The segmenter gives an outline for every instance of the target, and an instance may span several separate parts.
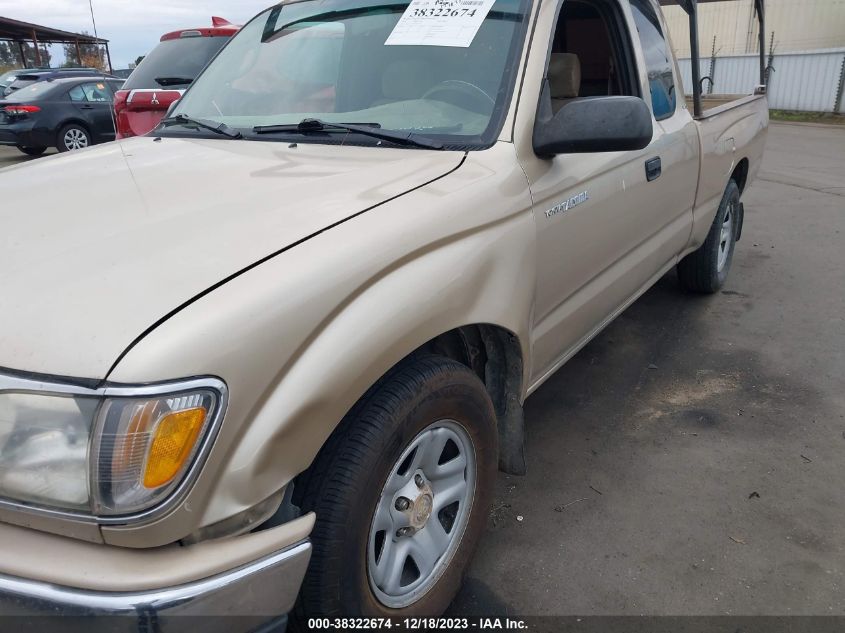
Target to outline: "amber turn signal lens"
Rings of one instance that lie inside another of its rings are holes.
[[[203,406],[165,414],[159,421],[148,453],[143,483],[146,488],[153,488],[166,484],[175,477],[192,453],[207,416],[207,411]]]

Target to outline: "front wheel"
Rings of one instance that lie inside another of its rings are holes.
[[[730,180],[705,242],[700,248],[683,259],[678,265],[677,270],[681,284],[690,291],[705,294],[713,294],[720,290],[727,279],[732,262],[740,221],[740,191],[735,181]]]
[[[454,599],[486,521],[497,464],[497,430],[494,410],[484,385],[470,369],[445,357],[427,356],[403,363],[374,386],[345,418],[299,483],[296,494],[304,511],[315,511],[317,519],[312,538],[314,549],[296,612],[301,622],[309,617],[354,616],[398,617],[441,614]]]

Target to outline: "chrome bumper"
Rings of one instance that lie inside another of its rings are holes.
[[[20,629],[54,631],[66,627],[79,630],[79,618],[85,618],[85,631],[131,631],[158,632],[199,630],[208,631],[283,631],[286,624],[286,614],[292,609],[311,555],[311,543],[307,540],[246,565],[212,577],[169,588],[133,593],[94,592],[13,577],[0,575],[0,615],[15,618],[30,625]]]

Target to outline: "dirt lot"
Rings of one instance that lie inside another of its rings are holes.
[[[526,401],[529,473],[525,478],[499,476],[495,508],[464,589],[452,609],[453,614],[592,615],[845,614],[845,287],[845,130],[803,126],[773,125],[761,177],[746,195],[746,222],[729,283],[720,295],[704,298],[682,294],[672,272]]]
[[[773,124],[761,178],[746,195],[746,226],[728,286],[720,295],[704,298],[682,294],[673,273],[667,276],[527,401],[529,475],[523,478],[500,476],[488,529],[463,590],[452,609],[452,614],[591,615],[845,614],[845,502],[845,247],[845,129]],[[15,149],[0,148],[0,167],[27,159]]]

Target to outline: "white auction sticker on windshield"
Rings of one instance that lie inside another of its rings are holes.
[[[496,0],[412,0],[385,43],[385,45],[417,45],[459,47],[469,47]]]

